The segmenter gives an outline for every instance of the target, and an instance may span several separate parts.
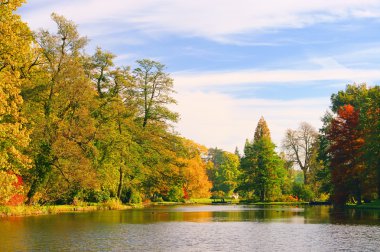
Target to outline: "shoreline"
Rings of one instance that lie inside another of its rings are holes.
[[[130,205],[124,205],[120,204],[116,205],[112,205],[104,203],[105,204],[87,205],[62,205],[40,206],[29,206],[25,205],[15,206],[0,206],[0,218],[13,217],[24,217],[31,216],[48,215],[64,213],[77,212],[105,211],[106,210],[125,210],[139,207],[138,206]]]
[[[126,210],[136,208],[143,208],[155,206],[185,205],[219,205],[224,204],[247,205],[270,206],[278,206],[282,205],[291,206],[307,205],[314,206],[308,202],[255,202],[237,201],[222,203],[216,202],[212,200],[205,199],[201,200],[192,200],[185,202],[151,202],[147,204],[122,204],[116,201],[101,203],[89,203],[86,205],[68,205],[32,206],[25,205],[15,206],[0,206],[0,218],[13,217],[21,217],[45,215],[80,212],[102,211],[113,210]],[[380,201],[375,201],[375,202],[359,205],[346,205],[346,209],[373,210],[380,210]]]

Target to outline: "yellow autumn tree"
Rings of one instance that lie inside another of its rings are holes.
[[[181,159],[184,164],[183,174],[184,178],[184,188],[188,194],[189,198],[206,198],[211,196],[210,191],[212,187],[212,183],[208,179],[206,171],[206,162],[202,158],[203,155],[206,156],[208,151],[206,147],[198,144],[190,140],[184,138],[183,143],[187,153],[186,158]]]
[[[27,25],[21,21],[20,16],[14,13],[17,8],[25,1],[17,0],[1,0],[0,3],[0,196],[0,204],[7,202],[11,196],[17,193],[15,188],[11,185],[17,181],[16,174],[20,174],[20,171],[28,166],[29,159],[22,153],[22,149],[28,145],[29,141],[28,131],[25,126],[26,121],[20,112],[23,100],[20,94],[21,85],[23,81],[20,77],[23,66],[27,63],[30,56],[30,46],[32,39],[31,33]]]

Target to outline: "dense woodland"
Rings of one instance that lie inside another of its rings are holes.
[[[31,204],[75,204],[79,202],[104,202],[114,198],[126,203],[138,203],[146,201],[183,201],[196,198],[227,198],[233,195],[251,201],[293,201],[330,200],[338,206],[350,201],[358,204],[378,198],[380,194],[380,86],[348,85],[345,89],[331,96],[331,112],[327,112],[322,119],[323,127],[318,131],[306,122],[301,123],[297,129],[290,129],[285,132],[282,146],[275,146],[271,139],[269,127],[263,117],[252,131],[252,138],[246,141],[243,153],[230,153],[217,148],[210,149],[181,136],[172,128],[180,116],[168,108],[177,102],[173,99],[173,81],[161,63],[147,59],[138,60],[136,68],[114,65],[115,55],[98,47],[92,56],[85,53],[87,38],[80,35],[74,23],[55,13],[51,16],[57,26],[56,32],[41,30],[32,32],[15,12],[23,0],[0,0],[0,205]]]

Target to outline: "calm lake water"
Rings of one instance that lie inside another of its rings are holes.
[[[196,206],[161,206],[152,208],[117,211],[105,211],[81,213],[72,213],[44,216],[16,217],[0,219],[0,251],[164,251],[320,251],[380,251],[380,211],[361,211],[349,210],[334,214],[329,207],[319,206],[312,207],[268,206],[217,205],[213,206],[198,205]]]

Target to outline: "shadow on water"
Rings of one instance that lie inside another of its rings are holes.
[[[366,225],[380,225],[380,210],[368,209],[337,209],[331,208],[330,211],[330,223],[335,224],[345,224]]]

